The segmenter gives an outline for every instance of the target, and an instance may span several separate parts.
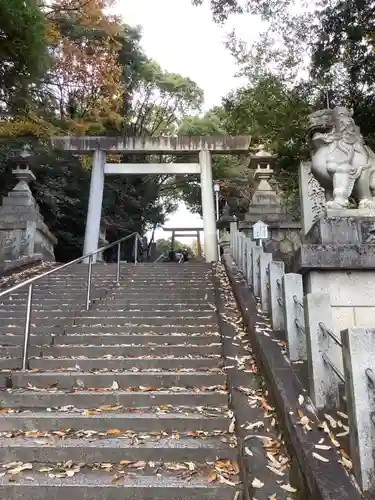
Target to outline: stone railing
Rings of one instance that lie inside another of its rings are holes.
[[[262,311],[269,314],[274,332],[283,332],[286,342],[287,355],[291,363],[296,362],[306,362],[309,385],[309,396],[317,410],[338,409],[340,402],[339,390],[344,384],[349,425],[350,453],[355,477],[364,492],[375,489],[375,350],[375,329],[351,328],[338,332],[334,331],[329,293],[304,293],[302,274],[285,273],[284,262],[274,261],[271,253],[265,253],[263,248],[232,226],[230,242],[232,256],[252,292],[259,300]]]

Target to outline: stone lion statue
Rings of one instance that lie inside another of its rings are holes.
[[[325,191],[327,208],[338,209],[346,209],[349,205],[349,198],[354,199],[357,204],[358,208],[375,208],[375,154],[365,143],[358,127],[352,118],[353,112],[343,107],[336,107],[332,109],[325,109],[312,113],[309,117],[309,133],[313,147],[311,172]]]

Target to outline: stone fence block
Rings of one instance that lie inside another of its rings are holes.
[[[334,332],[332,313],[330,302],[330,295],[321,293],[308,293],[304,299],[304,306],[306,333],[308,360],[308,366],[310,393],[311,398],[317,408],[331,407],[338,408],[340,403],[339,388],[339,381],[343,376],[343,362],[341,340]]]
[[[247,282],[248,286],[252,287],[252,248],[256,247],[256,242],[250,239],[251,238],[246,238],[246,267],[247,265],[246,274]]]
[[[346,393],[350,431],[350,453],[353,464],[353,471],[360,488],[365,492],[375,489],[375,464],[374,453],[375,439],[374,414],[375,406],[374,402],[375,390],[375,329],[357,328],[351,328],[341,332]]]
[[[269,291],[268,289],[269,297],[269,307],[272,326],[274,331],[283,331],[285,323],[284,318],[284,308],[282,292],[282,278],[285,273],[285,266],[284,262],[278,261],[271,261],[269,264]]]
[[[255,297],[259,297],[260,295],[260,274],[259,270],[260,260],[260,256],[263,252],[263,248],[258,246],[252,248],[252,255],[251,259],[252,263],[252,290]]]
[[[303,290],[302,275],[293,273],[288,273],[283,276],[282,282],[284,309],[285,332],[287,339],[288,355],[291,361],[307,360],[306,345],[306,336],[304,320]]]
[[[239,258],[240,260],[240,233],[238,230],[236,233],[235,251],[235,260],[238,267],[240,267]]]
[[[242,231],[239,234],[239,256],[238,265],[243,274],[244,274],[246,268],[245,261],[245,235]]]
[[[236,238],[237,226],[237,222],[231,222],[230,225],[230,244],[231,254],[234,258],[235,254],[235,246]]]
[[[269,265],[272,261],[272,253],[262,253],[260,256],[259,267],[260,289],[260,293],[261,307],[264,313],[269,311],[269,303],[268,299],[269,291]]]

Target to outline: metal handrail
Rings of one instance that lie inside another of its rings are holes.
[[[0,292],[0,298],[7,296],[24,287],[28,286],[26,313],[24,335],[24,340],[22,362],[22,371],[26,370],[28,366],[28,353],[30,334],[33,287],[36,282],[48,276],[88,259],[88,272],[86,298],[86,310],[89,310],[91,302],[91,292],[92,272],[93,256],[117,245],[117,258],[116,281],[118,284],[120,280],[120,262],[121,244],[134,236],[134,263],[137,264],[138,260],[138,251],[139,241],[142,245],[142,239],[138,232],[134,232],[116,241],[71,261],[54,268],[39,275],[35,276],[4,291]]]
[[[166,252],[163,252],[158,258],[153,261],[155,263],[159,262],[166,256]]]

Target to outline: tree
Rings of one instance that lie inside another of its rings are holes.
[[[0,103],[3,103],[2,107],[11,105],[15,109],[24,108],[28,93],[29,86],[37,82],[43,74],[48,62],[47,53],[46,26],[45,16],[37,4],[36,0],[0,0],[0,17],[1,21],[0,34]]]
[[[8,115],[0,123],[0,135],[6,140],[0,141],[0,193],[5,194],[15,185],[9,170],[9,159],[19,153],[25,143],[31,144],[35,152],[34,169],[38,180],[31,186],[47,223],[59,240],[56,255],[59,260],[68,260],[80,255],[83,242],[88,197],[91,162],[90,157],[61,154],[49,150],[45,136],[77,133],[109,135],[130,134],[149,135],[175,131],[186,112],[195,113],[202,102],[203,92],[190,79],[163,71],[157,63],[148,59],[140,47],[141,34],[138,29],[122,24],[106,10],[110,3],[106,0],[65,0],[50,3],[42,8],[47,24],[48,47],[53,62],[38,83],[29,88],[30,105],[18,113],[8,107]],[[108,224],[107,235],[110,242],[134,231],[142,233],[151,227],[163,224],[166,215],[175,209],[176,189],[165,189],[166,176],[141,176],[112,176],[106,180],[102,213]],[[109,155],[109,161],[116,162],[155,161],[154,157],[135,158],[130,155]],[[171,157],[163,157],[156,160],[171,161]]]
[[[167,256],[170,251],[171,251],[172,247],[172,242],[171,238],[167,239],[158,239],[156,242],[156,248],[159,253],[165,253]],[[191,248],[187,245],[175,239],[174,244],[174,250],[177,251],[191,251]]]
[[[198,111],[203,103],[203,91],[190,79],[163,70],[157,62],[146,59],[140,66],[140,77],[134,89],[133,104],[129,122],[130,129],[133,135],[148,136],[161,135],[175,132],[178,122],[188,113]]]

